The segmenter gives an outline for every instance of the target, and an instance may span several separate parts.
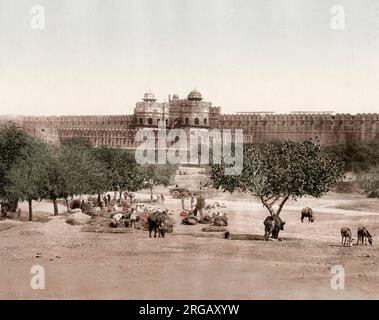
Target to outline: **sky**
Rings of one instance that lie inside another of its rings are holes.
[[[206,100],[222,108],[223,113],[266,111],[285,113],[293,111],[333,111],[337,113],[379,113],[379,0],[121,0],[0,0],[0,114],[38,115],[99,114],[132,114],[136,102],[140,101],[146,91],[152,90],[159,101],[167,101],[168,95],[176,93],[184,99],[192,89],[197,88]],[[42,12],[31,10],[36,4],[44,8],[45,28],[36,29],[36,18]],[[343,6],[344,20],[339,9],[337,13],[331,9],[336,5]],[[338,16],[338,29],[334,28]]]

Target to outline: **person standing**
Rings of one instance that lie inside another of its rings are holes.
[[[163,205],[165,201],[165,198],[162,192],[161,194],[161,201]]]
[[[202,218],[202,211],[205,206],[205,198],[201,195],[200,194],[197,198],[196,204],[196,208],[199,213],[200,218]]]
[[[135,228],[135,224],[137,216],[136,209],[133,208],[131,213],[130,215],[131,227],[134,228]]]
[[[194,201],[194,197],[193,193],[191,193],[190,204],[191,210],[193,210]]]

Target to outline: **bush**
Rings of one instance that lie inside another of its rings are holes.
[[[376,190],[369,192],[367,196],[369,198],[379,198],[379,190]]]

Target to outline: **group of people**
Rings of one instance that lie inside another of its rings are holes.
[[[152,195],[152,201],[155,202],[163,204],[165,203],[165,197],[163,193],[159,194],[161,195],[158,194]]]

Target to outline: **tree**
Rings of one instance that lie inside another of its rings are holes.
[[[232,192],[236,190],[246,192],[254,196],[258,197],[271,216],[279,215],[288,199],[297,199],[307,195],[319,198],[328,191],[331,185],[337,182],[342,178],[343,172],[343,163],[339,160],[324,153],[318,145],[309,140],[299,142],[293,142],[289,141],[258,145],[244,145],[243,168],[241,175],[225,175],[225,164],[212,164],[211,177],[214,186],[223,190]],[[277,204],[276,208],[273,207]]]
[[[27,148],[24,148],[20,158],[9,170],[7,176],[9,183],[6,187],[6,194],[8,199],[19,199],[28,201],[29,213],[29,221],[32,221],[33,210],[32,209],[32,201],[41,198],[42,194],[44,179],[45,181],[46,166],[45,155],[47,151],[45,145],[41,143],[35,142]]]
[[[62,170],[63,163],[60,161],[59,152],[58,148],[51,148],[45,155],[46,167],[46,171],[44,177],[44,182],[42,194],[42,197],[52,200],[54,209],[54,215],[58,215],[58,211],[57,198],[65,198],[67,191],[66,182],[64,174],[64,170]]]
[[[134,155],[125,150],[115,149],[104,146],[93,150],[96,159],[102,163],[102,167],[106,177],[105,179],[107,188],[107,190],[117,191],[121,193],[126,190],[129,191],[137,191],[143,187],[144,176],[141,171],[141,166],[137,164]]]
[[[367,173],[360,174],[358,181],[361,188],[366,192],[368,197],[373,198],[379,198],[379,166],[371,168]]]
[[[145,187],[150,190],[150,200],[153,201],[153,190],[155,186],[160,185],[168,186],[171,182],[176,172],[176,166],[167,164],[168,165],[146,165],[142,166]]]
[[[344,144],[339,144],[327,146],[324,149],[328,154],[342,159],[344,163],[344,167],[345,171],[350,171],[359,174],[367,172],[372,168],[379,165],[379,140],[378,139],[370,141],[355,143],[351,142]]]
[[[58,156],[60,166],[61,184],[59,194],[66,200],[67,211],[69,211],[68,197],[71,196],[85,194],[97,194],[106,191],[106,177],[101,162],[97,160],[92,152],[92,148],[90,144],[83,143],[80,139],[77,139],[64,142],[59,149]]]
[[[0,199],[6,199],[6,189],[8,185],[9,187],[8,173],[11,167],[20,159],[26,155],[22,151],[30,144],[31,140],[26,134],[25,132],[18,128],[13,124],[7,126],[0,130]]]

